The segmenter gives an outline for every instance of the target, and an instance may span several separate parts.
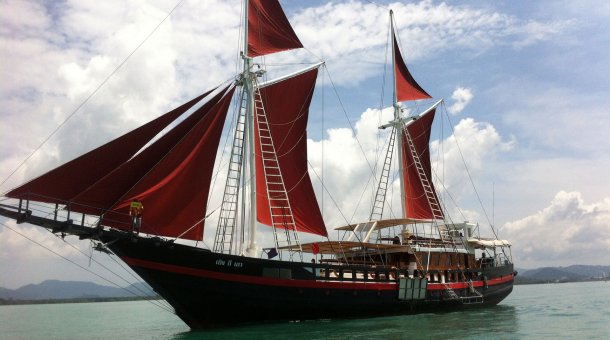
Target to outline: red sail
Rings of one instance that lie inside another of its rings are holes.
[[[278,1],[276,0],[248,0],[248,57],[255,57],[292,49],[303,47],[287,19]]]
[[[423,99],[432,98],[415,80],[409,71],[403,59],[395,36],[393,36],[394,54],[395,66],[394,64],[395,82],[397,99],[399,102],[404,101]]]
[[[42,202],[63,204],[102,178],[132,157],[156,135],[173,121],[206,96],[209,92],[196,98],[146,124],[73,160],[58,167],[36,178],[25,184],[10,191],[6,196],[16,198],[30,196],[31,199]]]
[[[402,154],[404,173],[405,192],[406,218],[427,220],[435,218],[414,162],[413,155],[410,150],[404,129],[402,132],[402,143],[403,147]],[[432,182],[431,171],[429,147],[429,142],[432,124],[435,114],[435,108],[408,125],[406,128],[412,141],[434,196],[435,202],[439,202]]]
[[[137,183],[184,138],[184,137],[222,98],[226,89],[223,89],[206,103],[156,141],[126,163],[118,167],[70,200],[78,205],[73,205],[72,209],[78,212],[93,214],[112,209],[131,188]]]
[[[196,240],[202,240],[205,213],[215,159],[225,119],[234,89],[232,87],[224,96],[215,98],[216,102],[190,126],[190,130],[173,146],[166,153],[129,191],[125,193],[118,204],[113,209],[114,213],[106,214],[102,223],[124,229],[130,228],[128,212],[131,201],[136,198],[142,202],[144,207],[140,231],[156,235]]]
[[[279,165],[296,225],[297,230],[327,237],[327,231],[319,208],[308,172],[307,155],[307,139],[306,128],[309,110],[317,76],[317,68],[302,74],[260,89],[260,93],[263,100],[270,131],[276,151]],[[272,225],[270,213],[270,207],[263,168],[258,128],[255,137],[256,162],[257,212],[258,221],[267,225]]]

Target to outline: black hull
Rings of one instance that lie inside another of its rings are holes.
[[[399,284],[395,274],[386,272],[387,276],[373,278],[346,278],[319,277],[319,270],[345,269],[349,268],[367,270],[365,266],[354,267],[258,259],[214,253],[203,249],[169,243],[153,239],[139,238],[135,241],[122,237],[117,241],[109,243],[108,247],[120,257],[164,298],[173,306],[178,316],[191,328],[198,329],[241,324],[291,320],[362,317],[416,313],[430,311],[444,311],[495,305],[509,295],[512,290],[514,274],[512,264],[501,267],[479,269],[479,279],[475,278],[470,285],[465,282],[443,283],[428,282],[425,299],[413,300],[402,300],[398,298]],[[105,241],[117,240],[109,235],[104,235]],[[448,285],[455,294],[447,295]]]

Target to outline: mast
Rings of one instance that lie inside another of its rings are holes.
[[[404,169],[403,165],[402,152],[403,147],[402,142],[402,138],[398,138],[397,144],[399,169],[400,186],[401,206],[401,218],[406,218],[405,203],[404,177],[403,175]],[[396,84],[397,80],[396,73],[396,60],[395,45],[392,40],[392,64],[394,85],[393,88],[393,97],[394,119],[397,123],[400,119],[400,110],[401,108],[397,96]],[[391,36],[393,41],[395,38],[393,12],[394,11],[390,10],[390,14]],[[400,125],[396,126],[393,126],[393,129],[399,129]]]
[[[248,6],[249,8],[248,0],[244,0],[244,43],[242,53],[242,57],[244,60],[244,69],[242,75],[243,87],[246,98],[246,114],[247,148],[249,168],[250,189],[249,236],[248,245],[246,249],[247,255],[254,257],[256,254],[256,174],[255,160],[254,131],[254,86],[253,75],[250,71],[252,64],[252,59],[248,55]]]

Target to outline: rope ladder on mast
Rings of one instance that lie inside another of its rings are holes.
[[[247,96],[242,92],[241,97],[241,105],[238,113],[229,163],[227,173],[227,177],[225,185],[214,245],[214,252],[231,254],[234,233],[237,228],[237,218],[242,169],[243,165],[245,134]]]
[[[298,252],[302,262],[302,249],[297,235],[296,224],[281,171],[263,102],[258,85],[256,83],[254,91],[254,110],[257,124],[259,139],[259,149],[261,156],[267,194],[268,198],[271,223],[273,229],[274,241],[278,251],[280,260],[282,259],[282,253],[279,249],[283,247],[290,247],[294,244],[298,246]],[[290,259],[292,260],[295,251],[290,250]]]
[[[389,180],[392,160],[397,132],[397,128],[392,128],[389,142],[379,182],[377,188],[374,203],[370,214],[369,221],[374,221],[382,219],[385,202]],[[381,238],[381,230],[379,230],[377,234],[378,236],[376,241],[379,242]]]

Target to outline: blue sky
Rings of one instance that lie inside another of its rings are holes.
[[[448,115],[456,127],[456,134],[442,139],[458,138],[489,215],[494,194],[494,220],[502,238],[512,240],[516,265],[528,268],[549,265],[606,264],[610,263],[610,181],[606,180],[610,166],[610,120],[608,116],[610,85],[610,5],[603,1],[428,1],[418,2],[310,1],[281,1],[306,50],[268,56],[266,64],[325,61],[347,115],[358,131],[351,132],[327,75],[319,79],[317,95],[311,111],[310,150],[314,167],[323,165],[319,153],[324,143],[326,181],[348,216],[356,209],[353,197],[359,197],[366,181],[369,175],[355,138],[374,156],[379,107],[389,107],[392,95],[386,84],[383,105],[381,99],[388,25],[387,12],[390,7],[395,10],[403,54],[415,78],[435,99],[444,98],[448,109],[461,99],[464,108]],[[3,182],[50,133],[75,110],[163,19],[175,4],[164,1],[103,2],[91,1],[0,1],[0,76],[1,132],[0,155],[0,177]],[[238,45],[239,1],[184,1],[101,89],[0,188],[2,192],[136,126],[235,75]],[[0,286],[13,287],[50,278],[95,279],[0,225],[0,267],[9,274],[0,276]],[[469,216],[485,222],[484,216],[457,168],[454,149],[446,148],[446,167],[454,166],[448,179]],[[82,254],[37,229],[3,222],[75,259]],[[332,207],[324,209],[329,228],[342,223]],[[78,248],[86,250],[89,243],[79,243]],[[270,74],[281,73],[269,65]]]

